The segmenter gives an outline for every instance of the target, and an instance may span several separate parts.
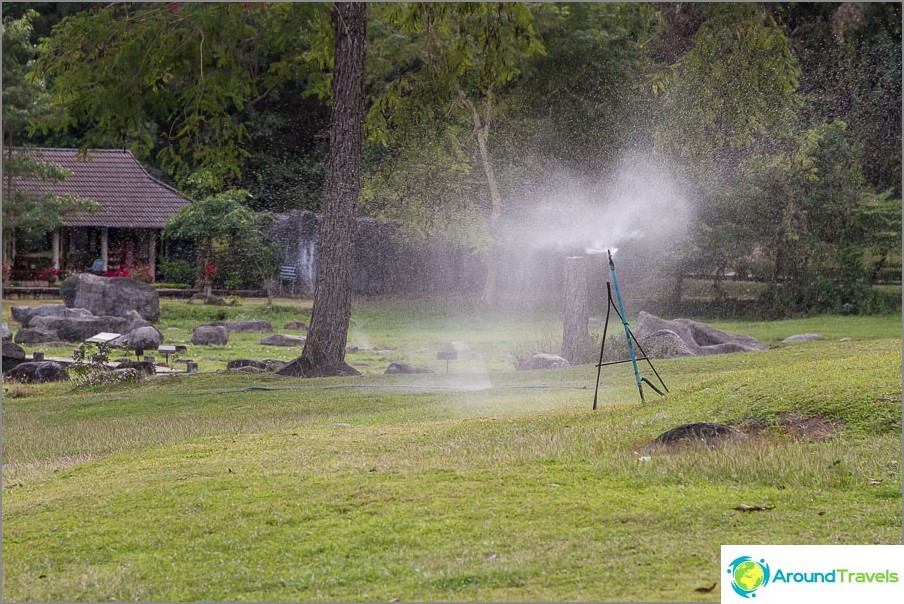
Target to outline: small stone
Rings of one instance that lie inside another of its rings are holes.
[[[843,338],[840,338],[839,341],[842,342],[851,342],[853,338],[847,337]]]
[[[332,423],[328,425],[331,427],[351,427],[350,424],[346,423]]]
[[[392,362],[384,372],[384,375],[407,374],[412,374],[433,373],[432,370],[425,368],[410,366],[404,363],[398,362]]]
[[[531,370],[557,368],[566,367],[570,365],[568,361],[562,357],[556,355],[544,353],[537,353],[524,362],[519,368],[523,370]]]

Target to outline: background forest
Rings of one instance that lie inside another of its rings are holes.
[[[362,194],[358,214],[401,220],[410,239],[441,238],[464,245],[492,260],[500,250],[531,244],[571,248],[638,244],[669,277],[670,295],[680,300],[685,277],[706,277],[719,297],[727,276],[762,282],[757,306],[766,315],[832,311],[855,313],[882,311],[888,303],[873,286],[901,280],[901,5],[897,3],[711,3],[477,4],[368,3],[366,49],[367,105]],[[328,153],[333,30],[326,3],[253,3],[204,4],[4,3],[3,8],[4,145],[129,148],[154,174],[197,200],[232,188],[251,192],[243,202],[256,211],[320,210]],[[5,199],[4,228],[25,212]]]

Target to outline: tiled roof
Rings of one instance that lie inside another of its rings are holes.
[[[72,172],[64,181],[58,183],[26,179],[13,179],[13,186],[24,188],[35,195],[42,195],[48,192],[67,193],[89,198],[100,204],[101,209],[94,214],[78,213],[65,217],[63,225],[73,227],[106,227],[160,229],[169,218],[181,207],[190,204],[191,200],[181,195],[173,188],[151,177],[129,151],[119,150],[90,150],[86,160],[78,158],[79,149],[45,148],[25,148],[16,150],[60,165]]]

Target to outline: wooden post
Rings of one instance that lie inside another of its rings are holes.
[[[53,230],[52,235],[52,267],[58,270],[60,269],[61,234],[60,229],[58,228]]]
[[[152,280],[156,280],[156,231],[152,229],[153,230],[149,230],[148,251],[149,262],[148,263],[150,276]]]
[[[101,227],[101,249],[102,271],[107,273],[108,269],[108,245],[109,235],[107,227]]]
[[[565,294],[564,317],[564,324],[561,356],[573,364],[579,364],[588,361],[592,355],[588,325],[589,321],[589,313],[588,266],[587,257],[566,257],[564,269],[564,290]]]

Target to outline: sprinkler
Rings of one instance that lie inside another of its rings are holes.
[[[637,363],[638,359],[647,361],[666,393],[667,387],[631,330],[627,320],[611,250],[607,250],[609,268],[612,279],[611,283],[607,281],[607,311],[600,351],[596,384],[593,403],[593,410],[596,410],[598,401],[598,392],[602,366],[630,362],[632,363],[636,383],[642,403],[646,403],[642,384],[647,383],[654,391],[664,397],[664,392],[645,377],[641,375]],[[604,350],[611,309],[614,309],[621,320],[623,325],[630,358],[625,360],[603,362]],[[635,344],[642,356],[637,358],[634,348]],[[617,306],[612,296],[612,286],[614,286]]]

